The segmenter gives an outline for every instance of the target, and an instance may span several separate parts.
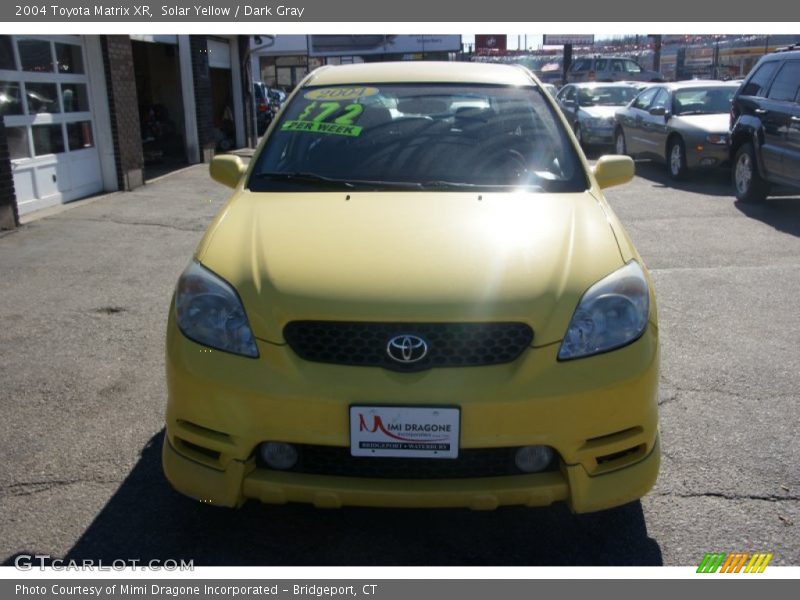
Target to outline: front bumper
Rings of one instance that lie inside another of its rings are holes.
[[[614,130],[613,125],[603,126],[604,127],[594,126],[588,126],[584,125],[582,130],[584,144],[609,145],[614,143]]]
[[[309,503],[319,508],[337,508],[348,505],[374,507],[412,508],[423,507],[432,508],[461,507],[476,510],[491,510],[503,505],[546,506],[558,501],[566,501],[571,510],[578,513],[597,511],[621,505],[642,497],[652,488],[658,475],[660,459],[660,444],[657,436],[647,457],[633,465],[607,474],[590,476],[581,465],[563,465],[561,471],[512,477],[448,480],[373,480],[290,473],[257,469],[254,461],[232,461],[226,470],[219,471],[184,456],[174,449],[168,438],[164,440],[162,457],[165,474],[175,489],[202,502],[235,508],[250,498],[273,504],[296,502]]]
[[[729,149],[727,144],[712,144],[705,141],[687,145],[686,152],[687,167],[690,169],[709,169],[727,165],[729,161]]]
[[[574,512],[596,511],[623,504],[643,496],[656,481],[660,457],[657,428],[658,330],[651,322],[641,339],[622,349],[589,358],[558,363],[558,344],[529,349],[513,363],[486,367],[437,369],[415,373],[399,373],[371,367],[347,367],[309,362],[298,358],[287,346],[258,341],[260,359],[248,359],[205,348],[180,335],[171,316],[167,339],[167,376],[169,396],[163,463],[166,477],[177,490],[201,501],[224,506],[239,506],[248,498],[270,503],[305,502],[318,506],[451,507],[491,509],[501,505],[542,506],[564,500]],[[460,448],[496,448],[543,444],[553,447],[561,458],[559,470],[527,475],[442,480],[374,479],[276,471],[258,467],[254,455],[257,445],[266,440],[340,447],[349,447],[349,404],[457,405],[461,412]]]

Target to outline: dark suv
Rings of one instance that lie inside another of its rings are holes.
[[[758,62],[734,95],[731,108],[731,138],[732,179],[737,199],[744,202],[759,202],[764,200],[770,192],[771,184],[786,186],[800,190],[800,46],[796,45],[765,56]]]

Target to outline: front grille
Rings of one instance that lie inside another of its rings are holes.
[[[516,467],[514,459],[517,448],[461,449],[457,459],[402,458],[386,457],[352,457],[349,448],[311,445],[297,445],[299,456],[298,463],[288,471],[310,474],[362,478],[385,479],[456,479],[520,475],[525,474]],[[558,470],[558,459],[554,459],[546,471]],[[267,468],[261,460],[257,453],[258,467]]]
[[[415,371],[433,368],[481,366],[513,362],[533,341],[533,330],[524,323],[502,322],[480,323],[412,323],[396,322],[390,323],[323,321],[295,321],[287,324],[283,335],[292,350],[305,360],[354,366],[370,366],[402,371]],[[403,362],[392,358],[387,350],[391,339],[410,335],[424,341],[427,346],[427,355],[413,362]]]

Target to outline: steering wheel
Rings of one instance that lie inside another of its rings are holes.
[[[527,179],[529,173],[528,162],[522,153],[515,149],[511,148],[507,148],[497,154],[490,157],[479,169],[480,175],[493,175],[495,179],[500,174],[500,179],[504,181],[514,182]]]

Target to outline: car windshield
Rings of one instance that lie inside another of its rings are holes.
[[[673,115],[686,115],[709,114],[728,113],[731,109],[731,101],[736,90],[735,86],[722,87],[695,87],[682,90],[678,90],[674,93],[673,110]]]
[[[580,106],[622,106],[626,105],[637,95],[638,91],[634,86],[596,86],[588,88],[580,88],[578,92],[578,101]]]
[[[562,192],[584,190],[588,186],[584,170],[543,90],[537,87],[429,84],[376,84],[304,88],[292,99],[257,159],[247,186],[254,191],[329,189],[502,189],[507,188]]]

